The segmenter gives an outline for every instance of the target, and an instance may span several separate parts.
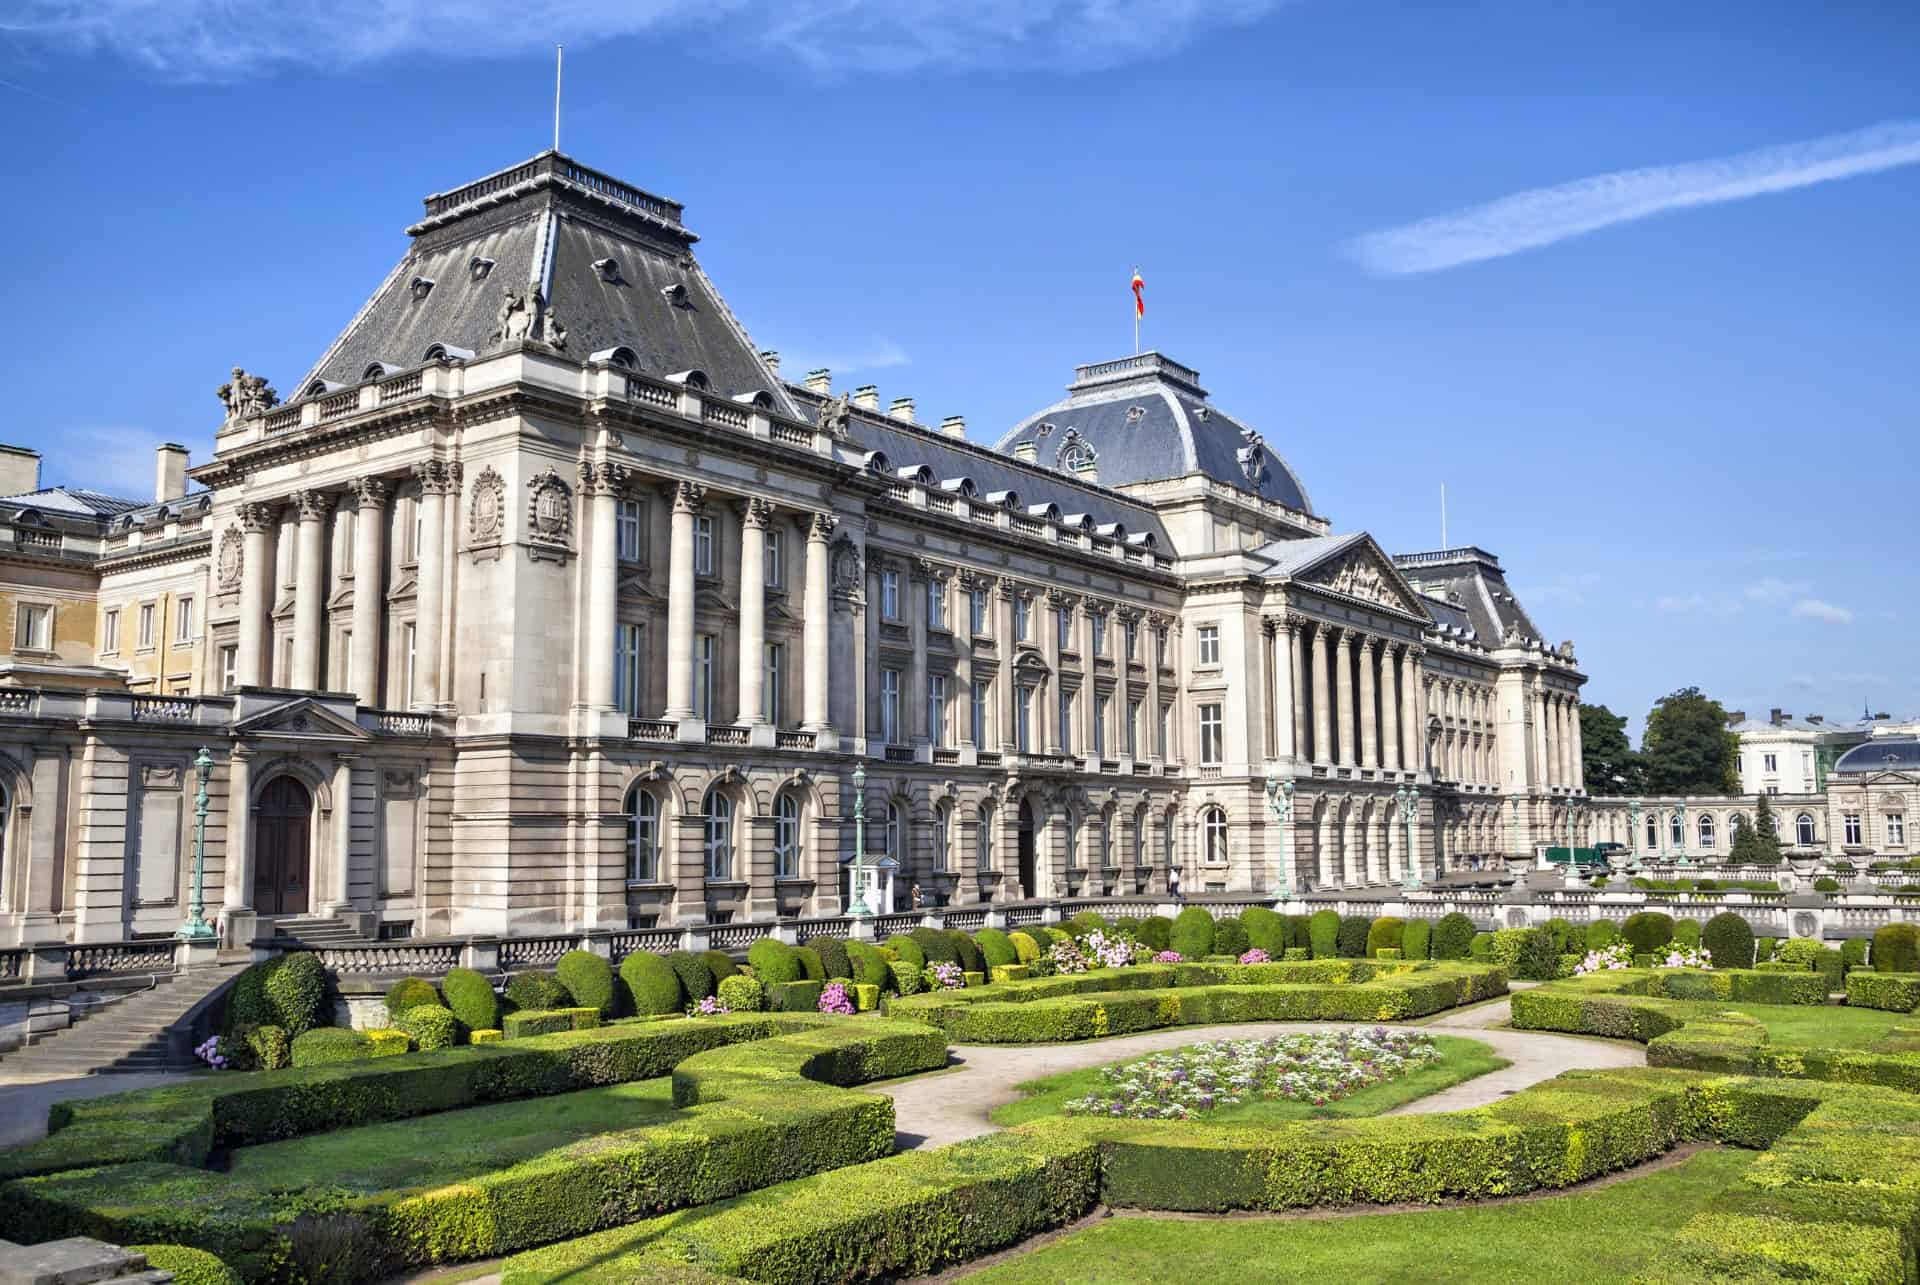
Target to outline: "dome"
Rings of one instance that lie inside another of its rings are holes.
[[[1078,367],[1066,399],[1027,418],[999,441],[996,450],[1021,457],[1030,448],[1035,463],[1111,487],[1182,477],[1196,472],[1308,515],[1314,512],[1301,480],[1255,429],[1212,406],[1196,372],[1154,351],[1112,361]]]
[[[1920,770],[1920,738],[1874,738],[1850,749],[1839,758],[1833,768],[1833,772],[1871,772]]]

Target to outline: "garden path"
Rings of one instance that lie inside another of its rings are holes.
[[[151,1087],[186,1079],[191,1072],[154,1072],[91,1075],[0,1084],[0,1149],[23,1145],[45,1137],[49,1109],[55,1102],[93,1097]]]

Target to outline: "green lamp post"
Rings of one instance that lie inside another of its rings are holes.
[[[1517,831],[1519,817],[1522,804],[1521,798],[1516,795],[1509,799],[1510,806],[1508,818],[1507,833],[1507,838],[1509,853],[1515,855],[1519,854]]]
[[[1685,867],[1690,864],[1686,852],[1686,804],[1682,801],[1675,805],[1674,813],[1678,838],[1676,849],[1676,866]]]
[[[863,765],[857,764],[852,777],[854,790],[855,848],[848,912],[854,918],[865,918],[873,913],[869,897],[868,878],[864,840],[865,797],[864,792],[866,777]]]
[[[1414,841],[1414,820],[1417,812],[1418,794],[1417,786],[1403,785],[1396,789],[1393,796],[1398,804],[1404,829],[1405,871],[1402,887],[1408,891],[1415,891],[1421,888],[1418,853]]]
[[[1629,850],[1631,854],[1629,865],[1630,870],[1637,871],[1642,867],[1640,847],[1642,838],[1641,827],[1642,805],[1640,801],[1632,800],[1629,806]]]
[[[209,783],[214,761],[208,749],[202,746],[193,762],[197,780],[197,791],[195,797],[195,824],[193,850],[193,875],[188,917],[177,932],[178,940],[190,942],[212,941],[216,935],[214,927],[205,920],[204,882],[205,878],[205,831],[209,805]]]
[[[1268,806],[1279,826],[1280,854],[1278,877],[1275,894],[1281,903],[1289,902],[1293,894],[1287,864],[1287,849],[1288,827],[1293,807],[1294,782],[1290,779],[1283,782],[1271,774],[1266,778],[1265,787]]]

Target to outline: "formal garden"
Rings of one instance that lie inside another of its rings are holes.
[[[918,930],[882,941],[757,942],[744,961],[720,952],[562,956],[551,971],[398,979],[354,1030],[316,958],[296,952],[254,965],[235,986],[201,1073],[162,1086],[55,1105],[44,1140],[0,1154],[0,1234],[21,1241],[88,1235],[174,1257],[189,1280],[356,1285],[448,1263],[512,1282],[905,1279],[973,1264],[972,1280],[1176,1280],[1210,1268],[1268,1279],[1536,1279],[1543,1270],[1571,1280],[1912,1280],[1920,1184],[1920,944],[1906,923],[1840,946],[1761,939],[1733,912],[1698,923],[1657,914],[1481,932],[1463,914],[1427,921],[1255,910],[1218,918],[1193,906],[1174,917],[1114,921],[1092,914],[1016,930]],[[902,1149],[916,1126],[892,1095],[1045,1060],[1071,1051],[1071,1070],[1009,1077],[964,1140]],[[1475,1090],[1539,1048],[1563,1058],[1515,1088]],[[1646,1064],[1583,1070],[1579,1054],[1607,1043]]]

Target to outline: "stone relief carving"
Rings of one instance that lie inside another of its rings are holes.
[[[529,514],[528,533],[532,539],[552,545],[566,545],[570,540],[572,521],[572,490],[555,470],[550,467],[532,480],[529,490]]]
[[[863,573],[862,558],[859,550],[852,541],[844,537],[835,544],[831,565],[833,586],[836,591],[845,594],[858,593],[862,585]]]
[[[485,466],[476,477],[469,509],[469,537],[474,544],[499,542],[504,537],[506,484],[504,478],[491,466]]]
[[[150,763],[142,765],[141,774],[141,786],[146,789],[174,789],[180,786],[182,769],[178,764],[162,764]]]
[[[1256,486],[1262,484],[1267,478],[1266,453],[1263,440],[1258,433],[1251,429],[1242,429],[1240,434],[1242,445],[1236,450],[1236,457],[1243,475]]]
[[[1056,466],[1063,471],[1078,472],[1097,467],[1097,455],[1093,448],[1079,432],[1077,428],[1069,427],[1063,435],[1056,456]]]
[[[845,437],[848,433],[851,416],[851,405],[849,395],[842,393],[829,398],[820,405],[817,416],[817,426],[836,437]]]
[[[225,425],[230,426],[250,417],[262,414],[280,403],[278,395],[265,378],[248,374],[238,365],[232,368],[232,379],[218,388],[217,394],[227,411]]]
[[[242,571],[244,538],[236,527],[228,527],[222,534],[216,560],[216,571],[219,585],[224,589],[234,588],[239,582]]]
[[[530,288],[523,292],[509,286],[503,288],[501,300],[496,311],[495,327],[490,337],[492,343],[503,344],[527,341],[543,343],[558,349],[564,349],[567,341],[567,330],[548,305],[547,299],[538,289]]]
[[[1373,559],[1362,552],[1352,552],[1341,560],[1320,582],[1339,593],[1396,608],[1402,608],[1405,604],[1387,577]]]

